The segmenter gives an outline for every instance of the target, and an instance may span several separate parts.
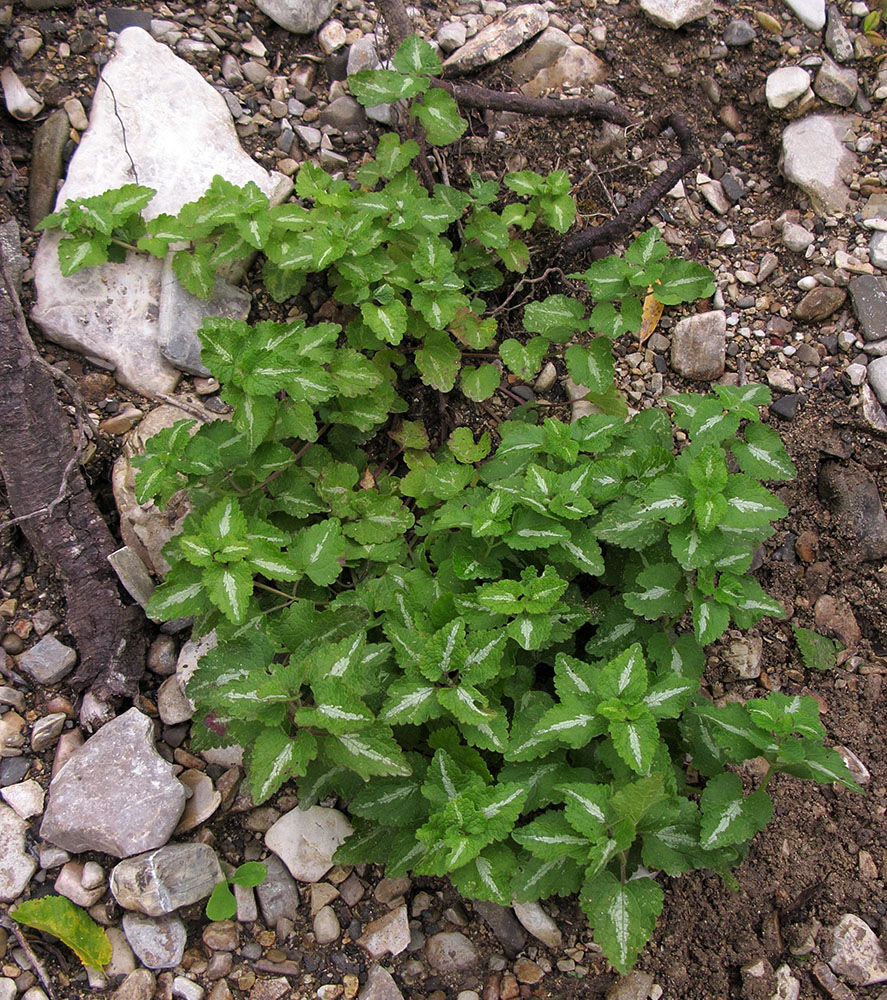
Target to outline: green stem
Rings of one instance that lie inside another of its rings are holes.
[[[111,242],[127,250],[135,252],[141,252],[139,248],[135,245],[119,239],[115,237],[111,237]]]
[[[278,589],[254,580],[254,587],[279,596],[286,599],[290,603],[296,600],[295,594],[288,594]]]
[[[758,790],[761,791],[765,790],[771,778],[776,771],[774,762],[770,762],[768,769],[763,778]]]

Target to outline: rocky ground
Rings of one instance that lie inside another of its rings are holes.
[[[759,578],[798,623],[838,637],[848,649],[837,672],[815,675],[800,665],[788,622],[765,622],[748,636],[732,633],[712,651],[705,684],[714,698],[745,698],[774,689],[817,696],[831,743],[842,746],[866,790],[864,797],[783,777],[775,783],[776,816],[738,871],[738,893],[703,873],[670,882],[658,932],[632,975],[619,980],[598,952],[572,899],[512,910],[461,900],[447,884],[428,879],[385,879],[377,869],[329,867],[348,821],[332,807],[301,813],[286,790],[258,809],[241,792],[237,760],[188,751],[189,711],[180,680],[196,653],[182,634],[157,634],[139,701],[87,740],[67,679],[75,661],[57,585],[14,532],[0,533],[0,902],[56,891],[84,906],[108,929],[115,955],[103,974],[85,973],[70,953],[35,934],[27,937],[49,976],[45,985],[14,933],[0,930],[0,1000],[112,995],[118,1000],[310,997],[373,1000],[557,998],[881,998],[887,967],[878,937],[887,933],[887,741],[881,705],[887,650],[887,523],[880,497],[887,496],[887,165],[882,146],[887,79],[878,34],[864,36],[861,21],[875,4],[798,0],[731,5],[704,0],[561,0],[518,10],[497,0],[466,0],[410,10],[417,30],[491,86],[613,98],[641,120],[675,110],[697,131],[705,161],[650,216],[677,251],[714,269],[719,291],[693,317],[667,314],[647,344],[617,343],[620,382],[636,408],[658,405],[667,394],[714,380],[766,382],[775,393],[767,418],[784,435],[800,476],[778,492],[791,512],[760,555]],[[112,499],[109,468],[131,428],[146,434],[158,394],[177,390],[179,397],[218,410],[217,387],[194,365],[193,340],[176,340],[157,318],[176,309],[156,302],[150,323],[118,341],[75,340],[63,317],[99,306],[87,283],[65,301],[42,271],[33,226],[51,207],[60,178],[105,95],[96,80],[124,26],[140,25],[180,64],[192,65],[224,101],[227,124],[252,160],[232,159],[283,198],[289,178],[308,157],[347,174],[375,144],[380,128],[347,97],[347,75],[384,57],[387,39],[376,9],[363,0],[298,2],[226,3],[147,3],[125,10],[29,0],[0,8],[6,44],[2,137],[10,157],[0,238],[7,261],[21,266],[24,302],[42,322],[33,332],[45,356],[73,376],[101,428],[85,466],[108,518],[149,563],[159,547],[120,483]],[[676,154],[669,139],[580,122],[556,126],[478,114],[446,163],[454,184],[475,168],[491,178],[520,167],[569,169],[585,222],[603,221],[631,200]],[[223,867],[263,859],[270,877],[254,891],[237,888],[237,919],[211,923],[201,903]],[[132,81],[156,145],[175,122],[164,79],[147,74]],[[116,158],[72,160],[68,183],[92,183],[91,193],[119,183]],[[553,365],[534,386],[512,385],[513,394],[567,406],[563,372]],[[259,317],[272,305],[231,292],[234,309]],[[217,152],[177,184],[204,188]],[[201,89],[177,85],[182,103],[211,106]],[[515,53],[502,53],[503,14],[519,37]],[[133,359],[126,341],[151,346]],[[309,295],[296,310],[323,306]]]

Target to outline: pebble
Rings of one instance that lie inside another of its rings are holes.
[[[854,914],[845,914],[827,936],[824,951],[824,956],[834,972],[854,985],[863,986],[887,981],[887,960],[877,936],[863,920]]]
[[[826,18],[825,0],[785,0],[786,4],[801,21],[810,29],[818,32],[825,26]]]
[[[333,854],[352,832],[351,825],[343,813],[338,810],[315,806],[305,810],[294,808],[279,819],[266,833],[265,841],[269,849],[279,856],[296,879],[309,883],[319,881],[333,866]]]
[[[111,872],[110,887],[115,898],[122,907],[154,916],[167,914],[208,897],[216,884],[223,879],[218,859],[212,848],[201,842],[169,845],[121,861]]]
[[[264,860],[267,870],[266,878],[255,889],[264,922],[270,927],[274,927],[281,918],[292,919],[299,908],[300,900],[297,884],[281,860],[275,854]]]
[[[26,849],[25,841],[28,825],[13,809],[5,805],[0,805],[0,902],[7,903],[13,902],[23,893],[37,868],[37,862]]]
[[[54,885],[55,891],[66,897],[79,906],[88,908],[98,902],[105,893],[104,878],[100,885],[89,888],[83,884],[84,866],[81,862],[72,860],[64,864],[55,881]]]
[[[37,720],[32,728],[31,741],[31,748],[36,753],[40,753],[54,746],[61,735],[68,716],[64,713],[51,713]]]
[[[866,341],[877,341],[887,338],[887,296],[879,279],[872,275],[861,275],[851,280],[848,287],[854,311],[861,326],[862,335]]]
[[[513,959],[524,949],[527,939],[527,935],[512,909],[488,901],[476,900],[473,905],[475,910],[490,928],[502,947],[506,956]]]
[[[804,322],[816,322],[826,319],[838,310],[844,303],[847,297],[846,290],[839,288],[831,288],[818,285],[810,289],[794,309],[793,314],[795,319]]]
[[[467,30],[465,24],[461,21],[452,21],[441,25],[436,34],[435,38],[442,52],[449,54],[464,45],[467,39]]]
[[[490,24],[483,28],[444,61],[444,75],[455,75],[474,70],[500,59],[545,29],[549,22],[549,14],[541,4],[522,4],[511,8]]]
[[[77,655],[75,650],[61,643],[53,636],[47,635],[19,657],[19,666],[41,685],[52,685],[59,682],[70,673],[76,663]]]
[[[26,781],[5,786],[0,793],[3,799],[22,819],[26,820],[43,812],[44,804],[44,791],[40,784],[32,778]]]
[[[773,71],[768,75],[765,86],[765,95],[768,105],[775,110],[781,110],[806,93],[810,87],[810,77],[806,70],[798,66],[782,67]]]
[[[335,911],[329,906],[323,906],[315,915],[313,921],[313,931],[317,943],[322,945],[329,944],[338,939],[341,933],[341,928]]]
[[[358,996],[359,1000],[403,1000],[403,996],[390,973],[380,965],[374,965],[368,971],[366,981]]]
[[[826,56],[814,80],[813,89],[816,94],[826,102],[842,107],[848,107],[852,105],[858,89],[858,77],[855,69],[841,67],[832,60]]]
[[[785,246],[790,250],[797,253],[803,253],[815,240],[814,234],[802,226],[794,223],[786,223],[782,231],[782,240]]]
[[[741,19],[734,19],[729,22],[724,31],[723,36],[724,43],[730,47],[741,47],[749,45],[756,37],[757,33],[754,27],[746,21]]]
[[[323,26],[318,33],[317,38],[319,46],[326,56],[341,49],[346,43],[347,37],[347,33],[343,24],[337,19],[332,19]]]
[[[123,930],[131,948],[143,965],[150,969],[163,969],[176,967],[181,962],[185,947],[187,935],[185,926],[180,918],[174,914],[156,918],[149,917],[140,913],[126,912],[123,916]]]
[[[427,940],[425,948],[426,959],[433,968],[440,972],[456,972],[475,967],[479,960],[479,955],[473,943],[464,935],[459,932],[442,932],[430,936]]]
[[[726,314],[722,309],[685,317],[676,324],[672,332],[671,365],[675,371],[689,379],[712,380],[723,375],[725,365],[726,339]]]
[[[405,950],[410,943],[410,929],[407,908],[404,904],[368,924],[356,942],[376,960],[386,954],[396,955]]]
[[[844,178],[851,176],[856,167],[857,158],[842,142],[853,120],[839,115],[814,114],[790,123],[783,132],[780,168],[787,180],[801,188],[810,198],[817,210],[829,213],[845,211],[849,201],[850,189]]]
[[[714,0],[641,0],[640,5],[642,11],[655,23],[667,28],[677,29],[690,22],[707,16],[714,9]]]
[[[559,951],[562,946],[562,933],[555,922],[538,902],[512,904],[515,915],[525,930],[536,938],[553,951]]]

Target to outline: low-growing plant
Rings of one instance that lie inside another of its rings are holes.
[[[261,884],[267,876],[267,866],[259,862],[245,862],[236,868],[228,878],[216,884],[206,904],[206,915],[210,920],[219,921],[232,918],[237,913],[237,901],[229,885],[235,885],[247,888],[252,888]]]
[[[357,174],[360,191],[307,164],[298,175],[296,193],[314,206],[285,205],[230,220],[243,243],[268,255],[262,270],[275,298],[292,296],[309,273],[322,274],[350,317],[345,325],[208,320],[201,331],[204,363],[221,382],[234,419],[201,425],[183,421],[151,438],[137,477],[138,498],[163,505],[184,489],[192,507],[181,532],[164,550],[172,568],[147,608],[158,621],[194,615],[194,635],[215,637],[187,688],[195,706],[193,749],[239,744],[246,749],[250,792],[258,804],[293,780],[303,808],[334,795],[347,804],[356,828],[336,860],[385,864],[388,874],[448,875],[464,895],[506,904],[577,892],[599,944],[617,969],[628,970],[652,933],[664,899],[658,877],[706,867],[728,875],[773,812],[766,786],[776,772],[856,787],[840,756],[826,747],[815,700],[776,693],[744,704],[713,705],[700,688],[707,643],[783,610],[748,573],[754,552],[787,509],[761,482],[790,479],[795,470],[776,432],[759,419],[770,392],[761,385],[721,386],[631,415],[615,385],[610,339],[640,328],[646,311],[712,294],[713,275],[699,264],[671,259],[655,228],[579,275],[594,303],[558,293],[523,307],[523,337],[499,341],[494,309],[482,298],[504,280],[499,264],[519,274],[527,269],[530,249],[510,232],[529,229],[539,216],[560,232],[572,221],[567,177],[526,172],[505,176],[506,187],[529,201],[497,208],[498,185],[475,178],[470,193],[438,185],[431,197],[410,169],[419,145],[390,136]],[[562,345],[568,371],[601,410],[568,425],[521,406],[492,434],[459,427],[433,448],[434,429],[407,418],[399,389],[414,363],[424,383],[482,401],[500,386],[500,364],[461,365],[463,346],[483,351],[525,381]],[[440,64],[424,43],[411,39],[396,54],[393,68],[350,78],[357,97],[369,105],[423,96],[411,109],[431,142],[449,142],[458,131],[450,96],[430,83]],[[192,241],[190,254],[211,260],[226,236],[216,225]],[[732,766],[763,757],[768,770],[756,789],[746,788]],[[140,240],[173,237],[152,220]]]

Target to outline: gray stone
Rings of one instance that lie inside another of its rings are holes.
[[[791,969],[787,964],[783,964],[775,970],[776,981],[777,985],[773,1000],[799,1000],[800,996],[800,981],[792,975]]]
[[[186,944],[187,936],[185,925],[177,915],[170,915],[154,918],[140,913],[128,912],[123,915],[122,922],[127,941],[140,962],[149,969],[159,969],[174,968],[181,962]]]
[[[89,126],[74,154],[57,205],[134,181],[133,164],[139,183],[158,190],[144,214],[177,213],[184,203],[200,197],[217,173],[240,186],[251,180],[276,203],[291,189],[291,181],[279,174],[268,174],[242,150],[224,98],[194,69],[139,27],[127,28],[118,37],[112,58],[104,69],[92,103]],[[34,261],[37,302],[32,314],[49,339],[113,366],[119,381],[143,393],[171,392],[180,374],[161,354],[159,314],[170,287],[163,288],[163,262],[147,255],[131,255],[125,262],[84,269],[65,279],[60,274],[57,253],[59,233],[44,233]],[[124,147],[119,114],[127,131]]]
[[[497,61],[546,28],[549,22],[549,14],[541,4],[523,4],[512,8],[481,30],[472,38],[444,61],[444,73],[450,75],[465,73]]]
[[[621,977],[607,990],[606,1000],[646,1000],[654,983],[654,976],[638,970],[634,970]]]
[[[807,323],[817,322],[826,319],[838,310],[846,300],[846,290],[837,287],[817,286],[806,293],[794,310],[793,315],[796,320]]]
[[[887,981],[887,959],[876,934],[862,919],[853,914],[845,914],[827,937],[823,954],[834,972],[854,985],[861,986]]]
[[[64,864],[57,877],[54,884],[55,891],[81,907],[87,908],[98,902],[105,893],[104,878],[99,886],[89,888],[83,885],[84,869],[83,863],[72,860]]]
[[[813,87],[815,93],[826,102],[843,107],[848,107],[853,104],[858,88],[858,79],[856,69],[839,67],[833,60],[826,56],[814,80]]]
[[[550,92],[560,92],[567,88],[575,88],[590,89],[593,85],[602,83],[607,77],[607,67],[599,58],[580,45],[570,44],[558,57],[552,65],[539,71],[531,80],[521,86],[521,92],[530,97],[541,96]]]
[[[842,63],[851,62],[854,58],[854,50],[853,43],[843,22],[839,9],[835,4],[831,4],[828,9],[825,42],[827,48],[832,55],[836,62]]]
[[[179,780],[192,792],[187,800],[184,812],[174,832],[178,836],[197,827],[211,817],[221,804],[221,794],[215,789],[212,779],[205,773],[196,769],[189,769],[179,774]]]
[[[51,113],[35,132],[28,184],[29,212],[30,225],[33,229],[45,217],[52,212],[56,197],[57,184],[63,175],[63,154],[69,135],[70,122],[65,111],[60,109]]]
[[[51,685],[58,683],[73,669],[77,658],[76,651],[60,642],[53,636],[47,635],[19,657],[19,666],[40,684]]]
[[[22,252],[20,230],[16,219],[10,219],[0,224],[0,254],[3,258],[7,270],[17,293],[21,296],[22,280],[23,274],[28,265],[27,259]]]
[[[331,102],[320,115],[319,122],[323,125],[330,125],[342,132],[350,131],[361,132],[367,128],[367,121],[364,109],[354,98],[344,95]]]
[[[358,1000],[403,1000],[403,996],[390,973],[380,965],[375,965],[368,971],[366,981],[358,995]]]
[[[15,711],[10,711],[0,716],[0,756],[17,756],[25,742],[25,738],[22,732],[26,721]]]
[[[224,880],[218,859],[211,847],[202,843],[171,844],[124,860],[111,871],[110,882],[111,893],[122,907],[156,917],[167,914],[208,897],[217,883]]]
[[[815,240],[815,235],[801,225],[794,223],[786,223],[782,231],[782,240],[785,246],[790,250],[797,253],[803,253]]]
[[[876,396],[881,404],[887,405],[887,356],[883,356],[875,359],[870,362],[867,369],[868,381]]]
[[[112,1000],[151,1000],[154,993],[155,983],[155,978],[152,972],[146,968],[139,968],[128,974],[113,995]]]
[[[667,28],[676,29],[690,22],[706,16],[714,9],[714,0],[641,0],[640,5],[641,10],[655,23]]]
[[[549,25],[525,51],[515,56],[510,65],[510,75],[517,84],[526,83],[543,70],[551,67],[564,52],[575,44],[566,32],[553,26]]]
[[[347,38],[347,32],[342,22],[337,19],[332,19],[325,24],[318,33],[317,40],[322,52],[327,56],[339,50],[346,44]]]
[[[338,939],[341,933],[341,928],[335,912],[332,907],[327,905],[321,907],[313,917],[313,930],[316,942],[323,945],[329,944]]]
[[[26,820],[42,813],[44,806],[44,791],[38,782],[32,778],[25,781],[5,786],[0,793],[3,799],[22,819]]]
[[[720,181],[714,179],[703,173],[699,173],[696,178],[697,188],[711,208],[719,214],[725,214],[729,211],[731,204]]]
[[[835,516],[846,532],[856,539],[860,546],[863,559],[867,561],[876,561],[887,557],[887,519],[876,483],[865,467],[853,462],[826,461],[820,468],[818,482],[819,495]]]
[[[760,677],[763,648],[763,641],[761,637],[748,635],[740,639],[731,640],[722,651],[722,658],[727,665],[733,668],[740,679],[754,679]]]
[[[297,34],[310,34],[319,28],[329,17],[335,5],[336,0],[256,0],[256,5],[276,23],[287,30]]]
[[[215,44],[202,40],[187,38],[180,38],[175,45],[175,50],[178,55],[189,62],[198,63],[213,63],[217,61],[220,55],[220,50]]]
[[[16,987],[16,980],[4,977],[0,979],[0,1000],[14,1000],[18,995],[18,991]]]
[[[407,908],[404,904],[368,924],[357,942],[363,948],[376,960],[387,954],[396,955],[404,951],[410,943],[410,929]]]
[[[437,31],[435,38],[442,52],[448,54],[454,51],[466,43],[467,35],[467,30],[463,21],[452,21],[444,24]]]
[[[319,881],[332,867],[334,853],[352,832],[352,827],[345,815],[337,810],[318,806],[313,806],[305,810],[297,808],[291,810],[279,819],[266,833],[265,841],[269,849],[279,856],[296,879],[309,883]]]
[[[297,884],[280,859],[273,855],[265,860],[267,871],[266,878],[255,890],[265,924],[270,927],[274,927],[280,918],[293,919],[300,904],[300,898]]]
[[[756,38],[757,33],[753,25],[742,19],[734,19],[729,22],[724,31],[723,38],[725,44],[730,47],[742,47],[750,44]]]
[[[887,295],[880,279],[872,275],[861,275],[851,280],[848,286],[854,311],[860,324],[863,337],[868,342],[882,340],[887,337]]]
[[[350,76],[355,73],[365,70],[371,70],[376,68],[380,65],[379,58],[372,35],[364,35],[350,46],[348,54],[347,67],[347,75]]]
[[[527,931],[553,951],[558,951],[562,946],[562,933],[554,921],[538,902],[512,904],[514,912],[521,924]]]
[[[687,378],[709,380],[718,378],[724,373],[726,350],[726,315],[722,309],[696,314],[682,319],[675,325],[672,337],[671,364],[674,370]]]
[[[797,185],[809,196],[816,210],[822,212],[843,212],[847,207],[850,191],[848,184],[857,163],[857,157],[842,142],[852,122],[851,118],[835,115],[815,114],[791,123],[783,131],[780,170],[788,181]]]
[[[193,981],[183,976],[177,976],[173,979],[172,988],[172,995],[183,1000],[202,1000],[204,993],[204,989],[199,985]]]
[[[36,752],[41,752],[50,748],[55,744],[62,732],[67,719],[65,713],[51,713],[37,720],[32,728],[31,741],[31,749]]]
[[[229,86],[237,88],[243,85],[244,81],[244,77],[240,65],[235,57],[231,53],[226,53],[222,56],[221,65],[221,70],[224,81]]]
[[[118,578],[129,594],[142,608],[146,608],[156,588],[156,584],[144,563],[135,550],[127,546],[122,546],[107,557]]]
[[[246,291],[217,276],[210,299],[201,299],[187,291],[174,276],[171,256],[164,261],[161,277],[161,294],[158,317],[158,343],[162,356],[177,368],[188,374],[206,377],[211,374],[201,361],[202,344],[197,333],[206,318],[217,317],[242,321],[248,318],[252,298]]]
[[[322,135],[320,130],[311,126],[297,125],[294,130],[295,134],[308,152],[315,152],[320,146]]]
[[[810,77],[806,70],[799,66],[780,67],[768,75],[765,87],[765,95],[768,105],[772,108],[778,110],[785,108],[795,100],[805,94],[810,88]]]
[[[0,902],[9,903],[17,899],[24,891],[37,868],[37,862],[25,849],[25,838],[29,825],[8,806],[0,804]]]
[[[786,4],[801,21],[809,28],[814,31],[819,31],[824,27],[826,20],[825,0],[785,0]]]
[[[878,231],[872,234],[869,244],[869,258],[872,265],[882,270],[887,270],[887,231]]]
[[[161,685],[157,693],[157,705],[160,718],[165,725],[176,725],[190,720],[193,716],[194,706],[183,690],[183,682],[177,674],[167,678]]]
[[[472,903],[474,909],[488,925],[501,945],[506,957],[513,959],[522,951],[526,943],[527,937],[526,933],[510,908],[486,900],[476,900]]]
[[[426,943],[425,952],[428,963],[436,970],[440,972],[456,972],[475,967],[479,960],[479,955],[473,943],[464,935],[458,932],[440,932],[429,937]]]
[[[185,789],[175,778],[171,767],[156,751],[153,740],[153,722],[134,707],[107,724],[78,749],[52,780],[49,790],[49,803],[40,831],[43,838],[73,853],[93,850],[124,857],[166,844],[185,806]]]

